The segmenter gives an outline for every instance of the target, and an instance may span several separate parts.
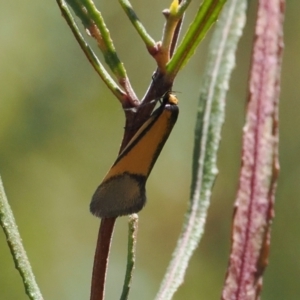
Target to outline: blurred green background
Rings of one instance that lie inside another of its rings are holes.
[[[89,214],[88,207],[91,196],[117,155],[124,124],[124,116],[120,106],[90,66],[61,15],[55,1],[2,1],[0,12],[0,146],[0,173],[33,269],[45,299],[88,299],[94,250],[100,220]],[[130,299],[153,299],[158,289],[180,230],[189,192],[193,135],[199,86],[207,49],[208,37],[190,62],[179,75],[174,86],[180,101],[180,118],[148,181],[148,204],[140,214],[136,269]],[[300,140],[297,133],[300,123],[299,81],[300,77],[300,1],[288,0],[285,24],[285,44],[280,111],[280,152],[281,170],[276,202],[276,215],[273,225],[270,264],[265,273],[262,299],[298,299],[300,294],[300,241],[299,237],[300,219],[300,165],[299,160]],[[256,4],[251,3],[245,34],[239,45],[236,67],[227,99],[227,113],[218,161],[219,173],[215,187],[204,237],[190,264],[184,284],[173,299],[219,299],[228,261],[232,208],[238,183],[241,140],[248,74]],[[151,79],[155,64],[116,1],[97,1],[109,27],[120,57],[125,65],[138,96],[142,97]],[[119,299],[124,274],[127,243],[127,217],[118,219],[113,242],[107,285],[107,299]],[[27,299],[20,277],[14,266],[4,235],[0,232],[0,300]],[[132,2],[140,18],[156,40],[160,39],[164,19],[160,12],[169,5],[169,1],[136,1]],[[187,13],[185,29],[191,19],[196,3]]]

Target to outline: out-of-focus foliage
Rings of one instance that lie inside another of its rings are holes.
[[[0,172],[31,263],[41,289],[46,299],[88,299],[93,256],[99,221],[88,213],[90,197],[115,158],[121,141],[124,119],[121,107],[102,83],[85,58],[62,17],[54,0],[43,2],[34,0],[29,2],[2,2],[0,13]],[[174,87],[180,100],[180,118],[148,181],[148,204],[140,214],[137,261],[131,299],[153,299],[165,270],[179,232],[189,192],[194,121],[200,78],[204,62],[207,39],[190,63],[179,75]],[[285,26],[285,49],[283,66],[280,120],[280,149],[281,171],[276,202],[276,215],[273,226],[270,264],[265,274],[263,299],[297,299],[300,294],[299,278],[300,270],[299,217],[300,173],[299,160],[300,140],[298,136],[300,103],[299,98],[300,54],[300,1],[288,0]],[[219,159],[220,173],[216,183],[205,236],[189,267],[184,285],[174,299],[219,299],[227,265],[232,209],[238,178],[241,138],[255,9],[254,5],[250,10],[246,31],[238,50],[237,64],[227,101],[227,113]],[[121,59],[125,64],[138,95],[142,96],[151,78],[155,65],[117,2],[102,1],[99,5],[107,22]],[[107,299],[117,299],[120,294],[125,267],[127,228],[127,217],[122,217],[117,222],[108,277]],[[14,267],[4,235],[0,233],[0,299],[26,299],[20,277]],[[169,5],[169,1],[132,1],[137,13],[157,41],[160,37],[163,20],[160,11]]]

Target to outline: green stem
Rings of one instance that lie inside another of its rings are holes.
[[[63,0],[57,0],[58,5],[61,10],[63,16],[66,20],[74,35],[80,46],[84,52],[86,56],[96,71],[104,82],[112,92],[120,101],[122,104],[125,100],[125,95],[126,95],[122,89],[120,89],[116,82],[112,78],[109,74],[105,69],[89,45],[87,44],[79,30],[71,13],[65,1]],[[73,6],[72,7],[74,10]]]
[[[169,9],[162,10],[166,20],[163,29],[161,41],[162,42],[157,44],[157,52],[152,53],[157,63],[159,72],[162,74],[166,74],[166,66],[174,52],[175,47],[177,43],[178,37],[181,27],[183,17],[185,10],[178,10],[181,8],[178,0],[173,0]],[[185,5],[185,9],[188,7]]]
[[[184,224],[170,263],[157,296],[156,300],[165,300],[172,299],[175,292],[182,283],[187,266],[190,259],[200,240],[203,233],[212,188],[217,172],[216,162],[222,124],[224,119],[225,101],[225,97],[228,87],[231,72],[234,66],[234,56],[239,38],[240,38],[245,21],[246,0],[229,0],[224,9],[218,22],[210,45],[206,69],[201,87],[195,134],[195,140],[190,204],[186,214]]]
[[[116,74],[118,78],[122,78],[127,77],[126,71],[123,65],[118,57],[112,40],[108,29],[101,14],[94,5],[93,1],[89,0],[82,0],[81,2],[83,6],[87,9],[87,12],[89,16],[93,21],[95,23],[101,34],[101,39],[104,43],[100,43],[97,39],[99,46],[103,53],[106,62],[110,67],[112,71]]]
[[[2,181],[0,176],[0,224],[3,229],[6,236],[7,242],[14,260],[16,267],[20,274],[22,278],[26,293],[30,299],[35,300],[42,300],[43,298],[35,279],[33,272],[24,248],[22,242],[16,223],[5,193]]]
[[[144,42],[147,48],[149,49],[156,48],[156,43],[154,39],[148,34],[145,28],[137,16],[131,4],[128,0],[119,0],[119,2],[122,7],[133,25]]]
[[[191,2],[191,0],[186,0],[181,2],[178,10],[178,15],[179,13],[182,17],[183,13],[184,13]]]
[[[126,97],[124,97],[123,107],[133,107],[138,105],[139,101],[131,85],[126,72],[125,68],[123,64],[118,57],[112,40],[108,29],[101,14],[94,5],[93,1],[89,0],[66,0],[72,8],[76,14],[81,20],[84,26],[87,31],[92,37],[96,39],[98,45],[104,57],[105,61],[113,73],[118,79],[118,83],[122,86],[126,93]],[[71,27],[73,34],[75,30]],[[64,0],[57,0],[58,3]],[[87,44],[83,39],[83,43],[87,45]],[[77,39],[79,41],[75,34],[74,34]],[[77,27],[76,31],[79,29]]]
[[[194,20],[191,24],[182,41],[171,59],[168,63],[166,67],[167,76],[173,79],[181,68],[186,64],[189,59],[193,54],[196,48],[201,41],[205,36],[208,31],[212,25],[217,19],[222,8],[226,0],[205,0],[200,7]]]
[[[127,265],[125,277],[122,294],[120,298],[120,300],[127,300],[128,298],[129,293],[131,285],[135,263],[136,241],[137,237],[138,223],[138,214],[134,214],[129,217],[128,230],[128,246],[127,261]]]

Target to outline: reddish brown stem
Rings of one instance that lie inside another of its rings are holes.
[[[93,272],[92,276],[91,291],[90,300],[100,300],[104,299],[105,283],[106,276],[107,270],[108,258],[111,242],[114,226],[116,218],[103,218],[100,225],[94,260]]]
[[[274,206],[276,183],[279,169],[278,156],[278,110],[280,74],[283,44],[282,35],[284,8],[284,0],[260,0],[259,2],[249,84],[249,97],[243,141],[242,166],[240,176],[239,188],[236,201],[232,233],[232,246],[229,263],[222,299],[227,300],[246,300],[259,299],[262,286],[262,276],[268,262],[270,242],[271,224],[274,214]]]

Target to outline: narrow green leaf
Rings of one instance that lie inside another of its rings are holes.
[[[227,0],[205,0],[199,8],[199,9],[194,20],[189,27],[181,43],[175,52],[173,56],[169,62],[166,67],[167,72],[171,78],[174,78],[180,69],[187,63],[189,59],[193,54],[199,43],[201,42],[212,25],[217,19],[222,8],[226,1]]]
[[[234,65],[234,57],[238,42],[242,32],[245,22],[246,0],[229,0],[225,6],[215,30],[210,45],[205,74],[202,80],[195,132],[195,139],[191,193],[189,206],[185,218],[182,230],[175,249],[173,253],[172,258],[157,296],[156,300],[166,300],[171,299],[178,288],[182,283],[190,259],[200,240],[204,230],[205,221],[210,200],[211,191],[217,172],[216,162],[217,160],[217,152],[219,145],[221,128],[224,120],[225,100],[225,96],[228,88],[230,76]]]
[[[11,209],[6,196],[3,185],[1,177],[0,178],[0,223],[6,236],[7,242],[14,260],[16,267],[20,274],[22,278],[26,293],[30,299],[35,300],[42,300],[43,298],[35,279],[34,275],[25,250],[23,246],[22,241]]]

